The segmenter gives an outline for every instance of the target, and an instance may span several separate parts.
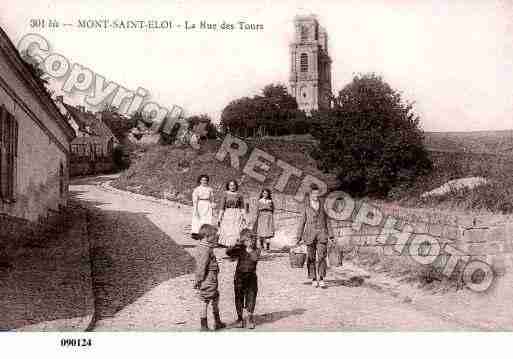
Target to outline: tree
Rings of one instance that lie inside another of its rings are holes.
[[[210,117],[206,114],[199,114],[201,115],[196,115],[188,117],[185,120],[189,125],[192,131],[196,133],[201,139],[216,139],[218,136],[217,128],[213,123]]]
[[[281,84],[271,84],[264,87],[261,95],[257,95],[251,98],[245,97],[230,102],[224,109],[221,116],[221,126],[224,132],[228,132],[243,137],[253,137],[264,134],[271,135],[279,135],[295,133],[291,131],[296,127],[292,125],[298,115],[300,118],[303,114],[298,108],[295,98],[288,94],[286,87]]]
[[[124,144],[129,144],[128,136],[132,129],[136,127],[140,114],[136,113],[130,117],[127,117],[119,113],[118,109],[114,106],[105,106],[101,113],[101,117],[103,121],[109,128],[113,134],[117,139],[119,143]]]
[[[280,110],[296,110],[298,106],[295,98],[291,96],[288,92],[286,87],[282,84],[271,84],[264,87],[262,91],[263,97],[270,100],[273,106]]]
[[[163,123],[159,131],[161,136],[160,143],[166,145],[170,145],[179,143],[187,145],[190,144],[191,136],[195,134],[198,140],[212,139],[216,139],[219,134],[218,129],[207,114],[200,114],[178,119],[166,118]]]
[[[319,141],[319,146],[314,154],[322,170],[336,173],[340,189],[355,195],[370,195],[385,196],[394,185],[410,181],[416,176],[425,173],[431,169],[431,162],[423,143],[423,133],[419,127],[419,118],[413,110],[413,103],[404,103],[399,92],[393,89],[380,77],[372,74],[354,76],[354,80],[340,91],[333,109],[313,113],[312,120],[314,124],[313,134]]]
[[[244,97],[239,99],[232,101],[223,109],[221,116],[221,125],[224,133],[231,133],[235,135],[242,136],[242,132],[246,122],[248,118],[256,118],[257,114],[256,107],[256,102],[252,98]]]

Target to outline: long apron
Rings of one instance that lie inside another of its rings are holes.
[[[191,229],[191,233],[198,234],[199,230],[203,224],[212,224],[213,220],[213,208],[210,200],[198,199],[197,207],[198,209],[198,216],[193,215],[192,218]]]
[[[239,208],[226,208],[220,225],[219,234],[219,244],[226,246],[231,246],[235,245],[237,240],[240,236],[240,232],[243,228],[243,223],[244,213],[243,209]]]

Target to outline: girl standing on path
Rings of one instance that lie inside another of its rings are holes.
[[[192,194],[193,206],[193,212],[191,230],[191,237],[194,239],[198,239],[198,234],[200,227],[204,224],[212,224],[213,220],[213,209],[214,197],[213,190],[209,185],[209,175],[200,175],[198,179],[198,186],[194,190]]]
[[[219,302],[218,279],[219,268],[216,257],[212,249],[218,246],[218,237],[217,230],[214,226],[207,224],[203,224],[199,231],[199,236],[201,240],[199,248],[200,248],[199,257],[197,263],[198,266],[195,278],[194,288],[199,290],[198,296],[202,304],[200,315],[201,332],[208,330],[207,313],[209,303],[212,303],[212,312],[214,317],[215,323],[214,329],[216,330],[225,328],[227,326],[220,320],[219,307]]]
[[[258,237],[259,241],[259,247],[263,250],[265,249],[270,250],[270,240],[274,235],[274,205],[271,192],[269,189],[263,189],[260,195],[260,197],[257,203],[257,214],[256,219],[254,225],[254,231]]]
[[[247,208],[243,196],[238,191],[238,184],[236,180],[231,180],[226,185],[226,190],[223,195],[219,215],[219,224],[220,244],[226,247],[229,247],[235,245],[242,229],[246,226],[247,222],[245,216],[247,213]]]

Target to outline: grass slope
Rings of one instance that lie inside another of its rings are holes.
[[[285,142],[273,139],[257,141],[248,141],[248,153],[240,160],[240,169],[231,167],[228,157],[222,162],[217,160],[215,156],[221,146],[221,141],[210,140],[203,144],[200,151],[196,151],[189,147],[172,145],[173,146],[161,146],[157,145],[149,146],[141,150],[132,166],[127,170],[113,183],[115,187],[160,198],[165,198],[190,204],[192,191],[197,185],[197,177],[201,174],[208,174],[211,179],[211,185],[214,189],[217,197],[224,191],[226,182],[232,179],[239,181],[242,192],[246,194],[259,191],[264,187],[272,188],[282,172],[280,167],[273,164],[267,174],[266,182],[261,183],[244,174],[242,170],[252,150],[258,148],[297,168],[333,184],[333,177],[322,173],[315,167],[315,162],[308,154],[312,145],[308,143]],[[300,179],[292,177],[285,189],[285,194],[294,194],[300,183]]]
[[[509,175],[513,170],[513,157],[508,149],[513,147],[513,131],[489,131],[491,132],[447,133],[426,132],[425,142],[430,151],[435,169],[429,175],[417,178],[413,184],[399,186],[391,191],[388,199],[404,206],[437,208],[461,210],[476,210],[492,212],[513,211],[513,180]],[[239,180],[243,193],[257,192],[264,187],[272,187],[282,172],[281,168],[272,164],[265,183],[261,183],[244,174],[242,170],[252,150],[258,148],[295,167],[324,180],[331,186],[335,183],[334,176],[321,173],[316,167],[316,162],[308,155],[316,142],[310,136],[288,136],[281,138],[268,138],[257,141],[247,141],[249,146],[247,154],[241,160],[240,169],[231,168],[228,158],[221,162],[214,157],[221,145],[221,141],[211,140],[203,144],[199,152],[188,147],[152,145],[140,148],[135,163],[112,184],[119,188],[156,197],[190,203],[192,190],[196,185],[197,176],[204,173],[209,175],[217,196],[224,190],[225,183],[231,179]],[[419,195],[440,186],[449,181],[465,177],[486,177],[490,183],[471,190],[464,189],[450,192],[442,196],[421,199]],[[300,179],[293,177],[285,190],[285,194],[294,194],[299,185]]]
[[[462,151],[485,154],[493,154],[513,156],[513,130],[505,130],[503,131],[484,131],[462,132],[425,132],[425,137],[424,144],[430,149],[445,151]]]
[[[498,213],[510,213],[513,209],[513,180],[510,175],[513,170],[513,157],[505,149],[510,145],[505,140],[501,143],[493,144],[492,138],[507,138],[505,133],[500,133],[502,137],[498,137],[496,132],[480,134],[472,133],[472,135],[465,134],[460,136],[453,134],[449,138],[451,147],[454,143],[465,144],[466,149],[471,148],[477,152],[454,150],[448,146],[440,146],[437,151],[432,148],[430,152],[434,168],[429,175],[416,178],[415,182],[409,186],[400,186],[392,191],[389,195],[390,199],[398,201],[402,205],[412,207],[420,207],[439,208],[453,210],[474,210]],[[466,177],[483,177],[487,179],[488,183],[477,187],[471,190],[467,189],[454,190],[444,195],[431,197],[424,199],[420,198],[422,193],[432,190],[451,180]],[[479,139],[483,139],[482,144]],[[485,143],[490,140],[490,144]]]

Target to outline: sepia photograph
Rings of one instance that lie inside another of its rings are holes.
[[[422,337],[422,333],[459,334],[513,331],[513,144],[513,1],[503,0],[235,1],[159,1],[3,0],[0,4],[0,343],[21,345],[31,332],[61,354],[94,349],[97,340],[107,344],[115,332],[128,348],[142,338],[199,347],[222,346],[229,355],[239,356],[256,345],[255,357],[274,353],[267,341],[298,352],[324,350],[320,356],[357,354],[339,349],[350,345],[358,332],[358,348],[368,349],[391,332],[420,335],[417,345],[436,344],[437,336]],[[240,338],[244,344],[236,350],[229,347]],[[383,353],[375,345],[373,357]]]

